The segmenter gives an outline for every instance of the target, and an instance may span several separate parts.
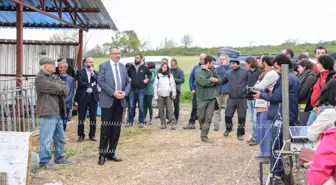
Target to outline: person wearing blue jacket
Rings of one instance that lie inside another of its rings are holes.
[[[218,87],[219,93],[217,97],[216,97],[219,109],[214,111],[214,116],[213,120],[214,124],[214,131],[219,131],[219,125],[221,121],[221,109],[223,108],[225,109],[227,105],[227,101],[229,92],[229,84],[225,84]],[[218,75],[221,79],[222,78],[226,75],[227,72],[231,70],[231,68],[229,64],[229,59],[227,55],[224,55],[220,56],[220,63],[221,65],[216,68],[216,71]]]
[[[68,65],[66,61],[62,61],[58,63],[58,74],[61,80],[67,82],[68,85],[70,90],[69,93],[65,98],[66,106],[66,116],[62,116],[63,122],[63,127],[64,133],[66,130],[67,122],[70,115],[70,110],[72,109],[73,101],[74,94],[75,88],[74,78],[73,78],[69,75],[66,73],[68,68]]]
[[[293,67],[290,59],[286,55],[282,54],[274,58],[274,67],[277,73],[281,75],[281,65],[288,64],[289,68],[288,80],[289,84],[289,120],[290,126],[296,125],[298,118],[298,109],[299,111],[298,104],[299,94],[301,86],[299,80],[293,71]],[[275,85],[273,89],[272,94],[256,92],[254,96],[255,99],[262,99],[271,103],[268,108],[267,117],[267,121],[274,122],[278,120],[282,121],[282,105],[281,107],[282,99],[282,77],[280,76]],[[275,175],[272,180],[274,184],[284,184],[282,179],[284,170],[281,158],[281,156],[279,160],[275,165],[276,160],[275,156],[271,154],[271,166],[275,166],[273,173]],[[283,146],[283,138],[282,127],[277,128],[273,124],[272,140],[276,141],[275,142],[273,150],[280,150]]]
[[[206,56],[205,52],[200,55],[200,60],[198,64],[195,66],[194,67],[191,72],[189,78],[189,86],[191,91],[193,95],[192,104],[192,109],[191,116],[189,120],[189,123],[182,128],[187,129],[195,129],[195,123],[197,119],[197,107],[196,90],[196,73],[199,68],[204,64],[204,59]]]
[[[179,118],[180,104],[180,102],[181,86],[185,81],[185,78],[183,69],[180,68],[179,69],[177,60],[173,58],[170,62],[171,64],[171,72],[174,78],[174,79],[176,86],[176,96],[174,100],[173,99],[174,110],[174,114],[176,122],[178,122]]]

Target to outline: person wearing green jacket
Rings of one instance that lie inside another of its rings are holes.
[[[216,61],[216,59],[209,55],[207,55],[204,60],[204,64],[201,68],[197,70],[196,75],[196,89],[197,95],[196,93],[197,103],[197,114],[200,125],[201,131],[201,142],[209,142],[208,135],[214,112],[216,103],[216,98],[218,94],[218,87],[222,82],[222,81],[217,74],[214,68]],[[218,109],[218,103],[217,106]]]
[[[155,68],[155,63],[151,62],[149,62],[148,61],[147,66],[152,73],[152,75],[150,80],[147,85],[146,83],[145,89],[144,102],[144,117],[146,121],[145,120],[145,124],[146,122],[150,125],[152,124],[153,112],[152,102],[154,94],[154,82],[157,75],[157,71]],[[148,123],[146,117],[147,115],[147,109],[149,112],[149,118]]]

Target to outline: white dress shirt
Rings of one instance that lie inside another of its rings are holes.
[[[87,74],[88,80],[88,84],[92,83],[90,82],[91,78],[91,72],[89,71],[85,68]],[[92,93],[93,92],[92,88],[87,88],[87,92],[86,90],[87,93]]]
[[[120,73],[119,62],[115,62],[111,60],[110,61],[111,67],[113,72],[115,85],[116,85],[115,89],[117,89],[119,88],[120,90],[123,88],[119,87],[117,88],[117,79],[115,67],[115,64],[117,64],[117,67],[119,75],[119,82],[120,86],[122,84],[121,81]]]

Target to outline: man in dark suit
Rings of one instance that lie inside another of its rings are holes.
[[[102,122],[101,129],[100,141],[99,150],[99,159],[98,164],[103,165],[106,159],[118,162],[122,161],[115,153],[120,135],[121,126],[123,109],[125,108],[126,104],[125,98],[128,94],[130,90],[130,83],[129,79],[125,65],[124,65],[119,62],[120,58],[120,49],[116,48],[110,48],[110,60],[99,65],[98,83],[101,89],[100,100],[100,105],[102,114],[101,117]]]
[[[93,68],[93,64],[94,60],[90,57],[86,57],[84,61],[85,68],[78,71],[77,73],[78,87],[77,86],[76,100],[78,104],[78,135],[79,137],[78,142],[82,142],[85,138],[84,129],[84,123],[87,111],[89,108],[90,120],[90,126],[89,137],[91,141],[96,141],[95,135],[96,129],[96,122],[97,110],[99,99],[99,95],[97,85],[97,79],[98,73]]]

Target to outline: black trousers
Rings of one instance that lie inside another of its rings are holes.
[[[90,124],[90,128],[89,135],[90,137],[94,137],[96,132],[96,121],[98,104],[94,99],[93,95],[91,94],[86,94],[85,98],[84,99],[78,106],[78,136],[81,136],[85,137],[84,130],[85,120],[87,111],[89,108]]]
[[[180,104],[180,96],[181,92],[177,92],[175,99],[173,100],[174,110],[174,115],[177,122],[179,118]]]
[[[246,120],[247,104],[247,99],[244,98],[240,99],[234,99],[228,98],[227,102],[227,106],[225,110],[225,116],[226,130],[228,131],[232,131],[233,127],[233,123],[232,119],[237,109],[238,118],[238,121],[237,136],[241,136],[245,135],[245,124]]]
[[[197,119],[197,101],[196,94],[197,93],[193,94],[192,103],[192,109],[191,116],[189,120],[189,123],[194,124],[195,124],[195,123]]]
[[[101,108],[102,113],[101,118],[102,122],[101,129],[100,142],[99,149],[99,153],[101,157],[112,157],[115,153],[118,143],[120,135],[122,120],[123,107],[121,105],[121,101],[117,99],[115,99],[112,106],[109,108]]]

